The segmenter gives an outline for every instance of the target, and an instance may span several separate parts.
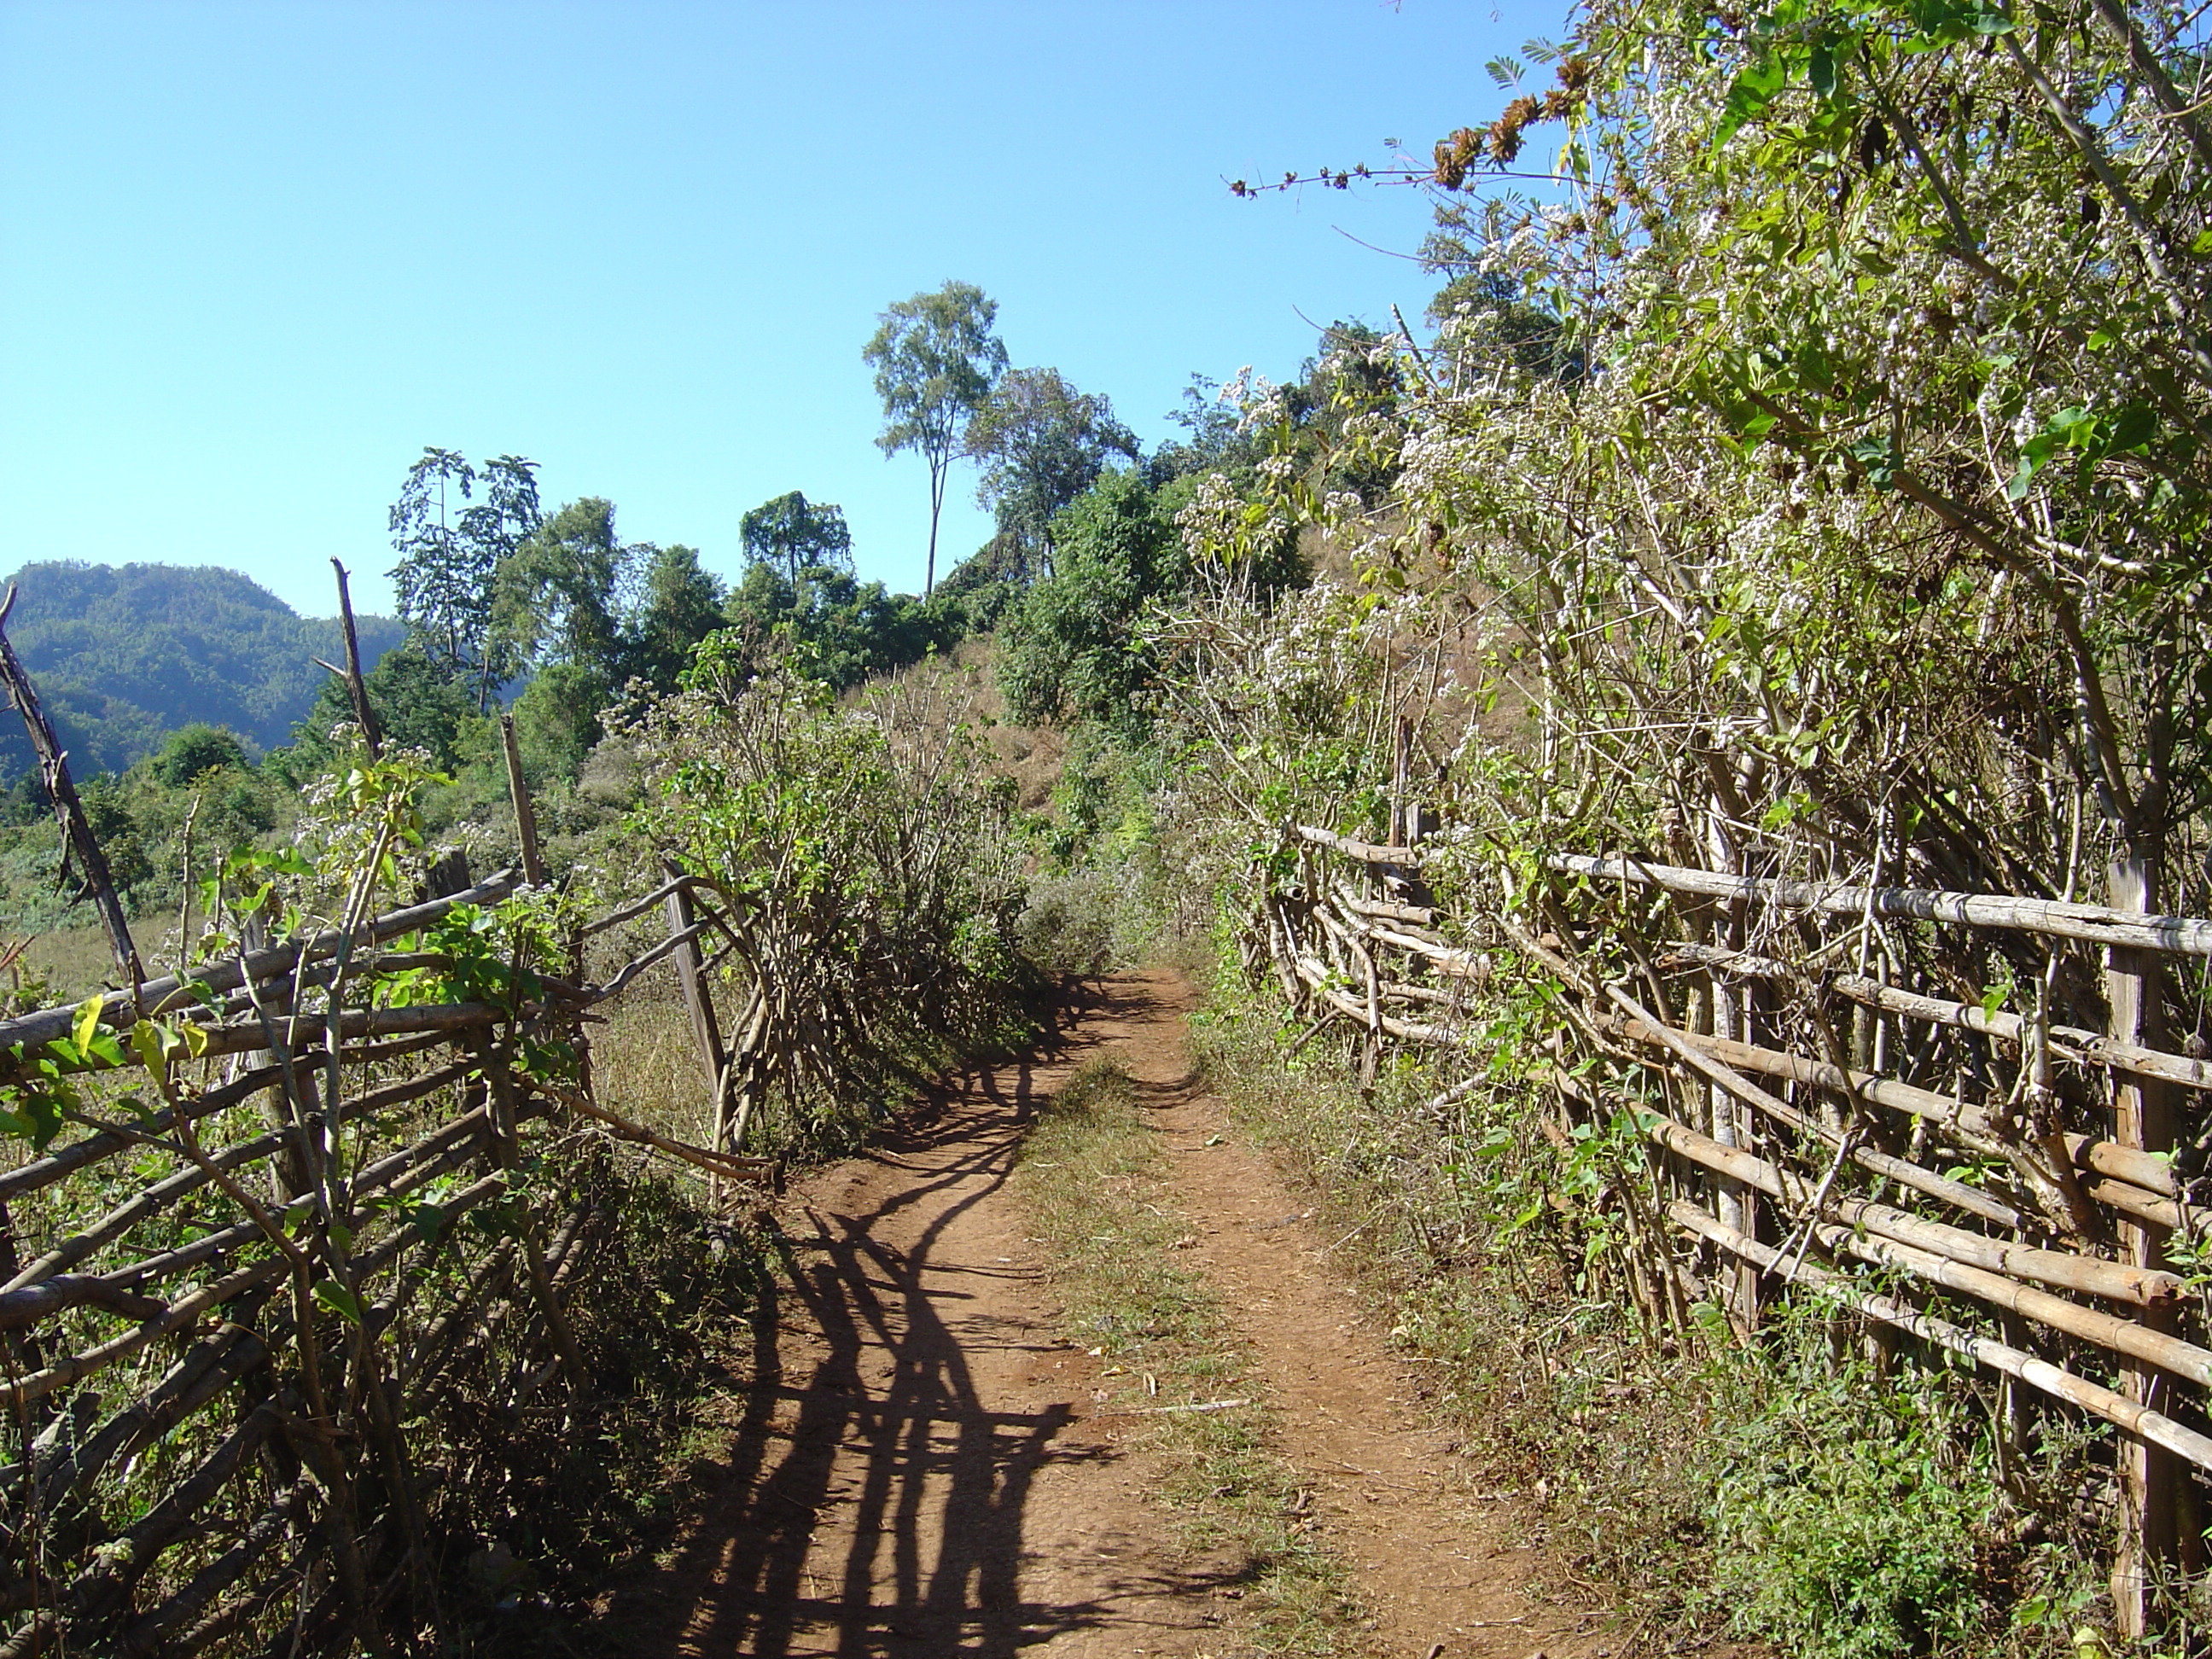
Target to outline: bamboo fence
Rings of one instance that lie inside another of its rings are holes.
[[[2212,921],[2011,896],[1763,879],[1619,857],[1553,854],[1516,904],[1453,919],[1438,906],[1425,871],[1437,844],[1379,844],[1305,824],[1288,830],[1297,856],[1263,894],[1255,956],[1306,1017],[1355,1029],[1369,1066],[1389,1043],[1479,1054],[1486,988],[1534,972],[1562,988],[1539,1109],[1548,1137],[1626,1124],[1646,1148],[1640,1169],[1607,1193],[1629,1243],[1624,1289],[1648,1325],[1686,1320],[1694,1302],[1717,1303],[1747,1340],[1781,1285],[1809,1285],[1878,1326],[1973,1361],[2007,1379],[2007,1436],[2033,1433],[2030,1391],[2118,1430],[2116,1593],[2171,1567],[2197,1568],[2197,1500],[2212,1462],[2212,1354],[2203,1281],[2183,1272],[2205,1235],[2185,1172],[2207,1150],[2145,1136],[2141,1125],[2203,1115],[2143,1112],[2142,1091],[2212,1091],[2212,1065],[2141,1042],[2141,1007],[2190,1003],[2179,969],[2212,954]],[[1970,995],[1995,965],[2033,1005],[2025,1014]]]
[[[31,730],[67,847],[112,933],[122,990],[0,1021],[0,1107],[23,1108],[58,1055],[78,1106],[0,1177],[0,1658],[54,1652],[131,1655],[386,1653],[452,1647],[454,1558],[482,1542],[440,1531],[444,1484],[475,1478],[440,1431],[465,1420],[498,1451],[532,1403],[557,1399],[563,1434],[590,1435],[598,1388],[568,1318],[580,1298],[618,1301],[631,1290],[611,1239],[622,1188],[605,1180],[614,1141],[705,1176],[717,1201],[774,1182],[772,1162],[738,1152],[760,1035],[728,1053],[714,1030],[702,937],[737,930],[686,875],[581,926],[558,949],[517,945],[497,964],[496,994],[422,1003],[398,992],[455,967],[434,930],[463,907],[495,907],[544,881],[526,793],[512,775],[525,866],[341,927],[242,950],[181,976],[146,979],[37,694],[0,631],[0,680]],[[588,1032],[597,1010],[670,957],[691,1011],[715,1112],[712,1146],[685,1143],[600,1106],[592,1090]],[[586,976],[586,940],[665,908],[667,935],[596,981]],[[347,678],[364,711],[358,654],[349,638]]]
[[[696,931],[674,933],[598,984],[525,970],[505,1001],[320,1009],[301,1016],[319,975],[349,951],[364,985],[381,963],[434,963],[409,941],[459,905],[492,905],[522,889],[512,872],[342,932],[242,956],[202,975],[216,1005],[197,1004],[198,1056],[149,1075],[164,1098],[161,1109],[94,1109],[40,1154],[0,1174],[0,1395],[15,1443],[0,1477],[1,1656],[63,1649],[130,1654],[404,1649],[440,1632],[440,1540],[427,1534],[421,1494],[439,1479],[414,1433],[453,1401],[497,1417],[553,1387],[566,1390],[580,1433],[595,1389],[563,1311],[577,1297],[621,1295],[613,1267],[595,1272],[594,1249],[612,1220],[589,1199],[549,1212],[520,1172],[535,1158],[614,1139],[679,1161],[729,1194],[771,1179],[768,1161],[682,1142],[603,1109],[592,1096],[584,1036],[588,1012],[671,955],[698,977]],[[82,1006],[0,1021],[0,1072],[88,1017]],[[100,1020],[119,1029],[176,1002],[180,988],[158,980],[95,1004]],[[574,1057],[567,1066],[544,1063],[549,1044]]]

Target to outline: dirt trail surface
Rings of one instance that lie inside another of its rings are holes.
[[[1314,1527],[1346,1562],[1376,1621],[1369,1641],[1377,1655],[1580,1658],[1607,1651],[1518,1593],[1528,1569],[1499,1507],[1452,1475],[1449,1441],[1418,1420],[1414,1379],[1359,1315],[1291,1188],[1228,1127],[1221,1103],[1195,1087],[1182,981],[1153,973],[1114,979],[1069,1012],[1055,1043],[1025,1060],[984,1071],[860,1158],[812,1177],[783,1209],[794,1276],[757,1324],[757,1385],[746,1392],[728,1456],[668,1571],[623,1597],[639,1653],[694,1659],[739,1656],[1128,1655],[1232,1656],[1249,1650],[1234,1630],[1243,1561],[1195,1555],[1178,1546],[1174,1517],[1152,1498],[1145,1455],[1121,1448],[1133,1420],[1105,1411],[1097,1361],[1062,1338],[1045,1265],[1006,1183],[1028,1121],[1079,1062],[1113,1054],[1139,1082],[1195,1241],[1189,1248],[1257,1356],[1256,1382],[1279,1413],[1280,1452],[1307,1476]]]

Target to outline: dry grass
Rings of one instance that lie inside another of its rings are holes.
[[[25,1009],[76,1001],[117,979],[105,929],[94,923],[33,935],[19,966],[0,981],[0,995],[29,998],[20,1005]],[[14,941],[0,933],[0,944]]]
[[[1175,1245],[1188,1229],[1174,1206],[1163,1159],[1140,1117],[1132,1079],[1114,1060],[1087,1062],[1051,1101],[1025,1143],[1016,1184],[1065,1301],[1066,1334],[1109,1361],[1109,1384],[1136,1406],[1173,1405],[1258,1395],[1247,1354],[1203,1278],[1177,1265]],[[1364,1650],[1347,1572],[1300,1522],[1297,1474],[1272,1449],[1272,1413],[1263,1397],[1243,1409],[1156,1415],[1137,1444],[1160,1459],[1167,1473],[1162,1494],[1181,1514],[1192,1547],[1230,1553],[1243,1560],[1253,1626],[1241,1632],[1254,1655],[1330,1656]]]

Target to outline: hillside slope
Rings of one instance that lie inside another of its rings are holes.
[[[167,732],[198,720],[228,727],[264,749],[289,741],[292,725],[307,712],[325,673],[311,659],[339,659],[343,647],[336,618],[302,618],[281,600],[238,572],[212,568],[136,563],[115,567],[67,562],[27,564],[9,578],[21,591],[7,629],[80,772],[120,769],[157,746]],[[372,664],[404,636],[404,625],[392,617],[357,617],[363,659]],[[0,729],[0,777],[16,777],[32,763],[28,744],[12,715]]]

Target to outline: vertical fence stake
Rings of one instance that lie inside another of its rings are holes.
[[[543,886],[545,882],[532,799],[525,779],[514,720],[510,714],[501,714],[500,727],[508,786],[515,817],[525,879],[533,886]]]
[[[2138,1640],[2152,1632],[2159,1579],[2185,1561],[2196,1532],[2188,1512],[2194,1507],[2189,1474],[2179,1459],[2138,1437],[2124,1435],[2119,1440],[2120,1514],[2112,1582],[2117,1624],[2123,1637]],[[2106,982],[2112,1036],[2119,1042],[2156,1048],[2164,1035],[2160,963],[2154,952],[2115,947],[2108,949]],[[2115,1071],[2113,1077],[2114,1141],[2122,1147],[2154,1152],[2170,1152],[2175,1143],[2172,1090],[2161,1082]],[[2158,902],[2158,869],[2154,860],[2132,849],[2118,857],[2111,869],[2109,902],[2116,908],[2155,914]],[[2155,1368],[2132,1360],[2123,1366],[2123,1391],[2128,1398],[2162,1412],[2172,1411],[2174,1394],[2170,1380]],[[2163,1266],[2166,1228],[2126,1218],[2118,1228],[2124,1261],[2139,1267]],[[2172,1328],[2172,1315],[2146,1309],[2137,1317],[2155,1328]]]
[[[335,572],[338,592],[346,665],[343,676],[368,754],[372,759],[380,758],[381,734],[367,691],[356,625],[349,599],[349,573],[338,558],[331,559]]]
[[[695,939],[678,946],[673,954],[680,985],[707,1077],[714,1124],[719,1133],[723,1123],[725,1095],[729,1081],[728,1063],[708,989],[703,980],[702,957]],[[665,902],[665,912],[672,935],[688,933],[694,925],[695,918],[687,888],[679,886],[670,893]],[[674,881],[684,873],[674,860],[664,860],[661,866],[670,880]]]
[[[52,806],[64,839],[65,850],[75,854],[87,890],[100,911],[120,975],[134,991],[145,977],[105,855],[91,830],[72,780],[58,737],[43,709],[31,680],[5,635],[4,625],[19,594],[12,583],[0,605],[0,678],[23,720],[41,769]]]

